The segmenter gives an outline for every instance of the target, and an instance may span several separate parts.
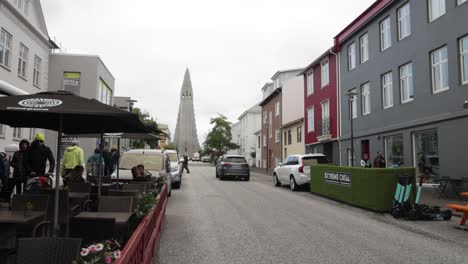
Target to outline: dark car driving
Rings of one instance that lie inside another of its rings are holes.
[[[249,182],[250,176],[250,169],[248,164],[244,157],[239,155],[223,155],[218,161],[216,165],[216,177],[222,180],[229,178],[234,179],[242,178]]]

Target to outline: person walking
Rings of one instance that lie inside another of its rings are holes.
[[[117,148],[117,146],[113,145],[111,149],[109,160],[110,166],[109,164],[110,174],[111,174],[115,171],[119,162],[120,156],[119,152]]]
[[[363,153],[361,161],[361,167],[363,167],[370,168],[371,166],[368,155],[367,153]]]
[[[386,168],[386,162],[384,157],[383,157],[381,152],[379,151],[378,150],[377,155],[373,162],[373,167],[376,168]]]
[[[27,159],[26,155],[28,154],[30,144],[28,140],[24,139],[19,142],[19,150],[14,153],[11,161],[11,165],[14,169],[13,174],[13,179],[16,189],[16,194],[20,194],[24,191],[23,184],[25,184],[30,171],[29,165],[27,163]]]
[[[84,163],[84,159],[83,150],[78,146],[78,142],[75,138],[75,140],[73,140],[71,146],[67,147],[64,153],[61,171],[61,174],[64,180],[68,179],[65,176],[71,173],[77,166],[81,166],[82,167]]]
[[[35,138],[35,141],[31,145],[26,155],[27,159],[27,164],[30,169],[30,178],[35,177],[40,176],[38,177],[46,176],[47,160],[49,163],[49,169],[47,174],[53,174],[55,167],[55,160],[52,152],[50,148],[44,144],[45,138],[42,133],[38,133]]]
[[[103,152],[102,150],[102,154],[104,161],[104,176],[109,176],[111,173],[111,161],[110,156],[111,158],[111,153],[109,151],[108,147],[104,147]]]
[[[87,161],[86,167],[87,169],[87,175],[93,176],[97,176],[100,168],[104,168],[104,162],[102,157],[101,156],[100,150],[101,149],[97,148],[94,150],[94,154],[89,157]]]
[[[188,168],[188,161],[189,159],[187,154],[183,155],[183,161],[182,166],[183,164],[182,173],[184,169],[188,172],[186,173],[190,173],[190,172]]]

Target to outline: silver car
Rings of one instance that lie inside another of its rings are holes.
[[[179,161],[179,157],[177,151],[175,150],[164,150],[164,152],[167,156],[170,162],[171,173],[172,179],[172,187],[175,189],[179,189],[182,182],[183,169],[182,166],[181,162]]]
[[[216,167],[216,177],[222,180],[229,178],[233,179],[234,178],[238,179],[239,178],[246,179],[244,180],[249,181],[250,177],[250,169],[248,164],[244,157],[239,155],[223,155],[218,161]]]

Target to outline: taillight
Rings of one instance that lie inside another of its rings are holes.
[[[226,167],[230,167],[233,166],[229,163],[224,163],[223,166]]]
[[[304,173],[304,163],[301,163],[303,164],[299,167],[298,171],[301,173]]]

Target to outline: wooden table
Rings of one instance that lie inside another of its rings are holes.
[[[81,213],[73,217],[80,218],[80,217],[85,218],[115,218],[116,225],[117,224],[123,224],[128,223],[129,220],[132,215],[132,213],[112,212],[81,212]]]
[[[468,196],[468,192],[462,192],[461,191],[460,196]]]
[[[0,211],[0,223],[13,224],[25,224],[35,220],[42,217],[45,217],[46,213],[47,212],[33,211],[29,214],[31,215],[25,216],[23,211]]]

